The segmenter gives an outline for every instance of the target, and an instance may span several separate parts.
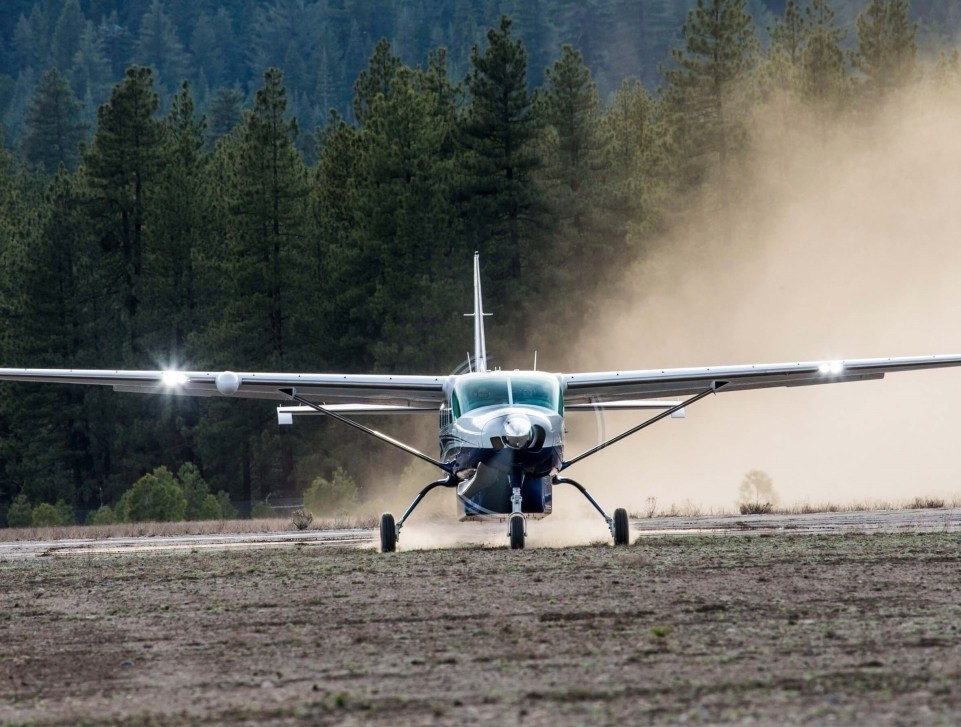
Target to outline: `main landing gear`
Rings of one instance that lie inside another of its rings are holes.
[[[380,522],[380,552],[395,552],[401,528],[406,520],[428,492],[438,487],[456,487],[458,481],[454,475],[450,475],[428,485],[420,491],[399,521],[395,522],[394,516],[390,513],[383,513]],[[618,507],[610,517],[583,486],[571,479],[554,476],[553,484],[568,484],[579,490],[591,504],[602,516],[608,524],[615,546],[625,546],[630,544],[630,526],[627,510]],[[512,504],[512,511],[508,518],[508,534],[511,550],[525,549],[527,519],[521,509],[521,497],[520,488],[513,488],[511,500]]]
[[[616,508],[613,517],[609,516],[584,487],[574,480],[555,476],[552,484],[568,484],[576,488],[607,521],[615,546],[624,546],[630,544],[629,521],[627,511],[623,508]]]
[[[381,552],[394,552],[401,529],[406,520],[421,501],[430,491],[438,487],[456,487],[458,480],[454,474],[449,475],[424,487],[418,494],[404,513],[399,522],[395,523],[394,516],[390,513],[385,513],[381,516],[380,525],[380,534]]]

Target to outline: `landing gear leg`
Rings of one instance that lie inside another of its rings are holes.
[[[512,512],[508,520],[508,532],[510,543],[511,550],[523,549],[525,544],[526,528],[526,519],[521,509],[522,499],[520,487],[513,487],[511,500],[512,504]]]
[[[568,484],[579,490],[591,504],[604,518],[609,527],[615,546],[628,545],[630,541],[628,516],[626,510],[622,508],[615,509],[614,517],[609,516],[584,487],[574,480],[555,476],[552,484]]]
[[[390,513],[384,513],[381,518],[380,527],[381,552],[394,552],[403,524],[428,493],[438,487],[456,487],[458,480],[454,475],[450,474],[444,478],[429,484],[420,491],[411,503],[399,521],[395,525],[394,516]]]

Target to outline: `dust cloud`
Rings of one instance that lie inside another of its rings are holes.
[[[757,154],[737,176],[737,195],[724,216],[716,203],[693,203],[688,221],[647,251],[619,280],[605,281],[606,298],[595,301],[596,319],[573,340],[562,370],[612,370],[961,353],[961,102],[929,90],[900,98],[884,111],[829,126],[803,123],[798,112],[761,114],[777,121],[760,131]],[[771,476],[782,503],[902,502],[920,494],[950,498],[961,493],[960,427],[954,422],[961,407],[961,369],[890,374],[883,381],[726,394],[708,398],[690,408],[685,420],[666,420],[570,469],[570,475],[585,484],[605,506],[644,511],[654,499],[660,511],[685,503],[688,510],[733,509],[741,480],[750,469],[762,469]],[[599,432],[591,414],[569,415],[568,457],[595,443]],[[606,415],[603,424],[610,435],[638,421],[640,415]]]

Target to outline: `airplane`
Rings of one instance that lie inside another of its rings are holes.
[[[390,512],[382,514],[379,531],[381,552],[395,552],[402,527],[427,494],[438,487],[454,490],[460,521],[500,520],[506,522],[510,548],[524,549],[528,521],[551,515],[553,486],[568,485],[578,490],[607,522],[615,547],[630,544],[628,511],[620,507],[609,515],[581,483],[561,475],[570,467],[669,416],[682,417],[687,408],[713,394],[765,388],[803,386],[882,379],[886,373],[959,366],[961,355],[949,355],[708,367],[573,373],[549,373],[536,370],[488,369],[479,253],[475,253],[473,269],[473,314],[474,353],[466,373],[439,375],[205,372],[177,370],[147,371],[2,368],[0,380],[112,386],[115,391],[280,400],[287,403],[278,407],[278,424],[289,425],[297,415],[325,415],[439,468],[441,476],[421,489],[398,521]],[[571,458],[564,459],[565,416],[575,411],[659,410],[657,414]],[[359,422],[351,417],[386,414],[427,414],[439,416],[439,457],[434,457]]]

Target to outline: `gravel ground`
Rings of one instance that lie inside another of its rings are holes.
[[[961,723],[961,536],[954,533],[782,535],[645,536],[628,548],[596,546],[519,550],[473,547],[380,554],[362,549],[301,545],[255,550],[187,550],[1,559],[0,602],[0,721],[4,724],[458,724],[484,722],[533,725],[675,723],[910,725]]]

